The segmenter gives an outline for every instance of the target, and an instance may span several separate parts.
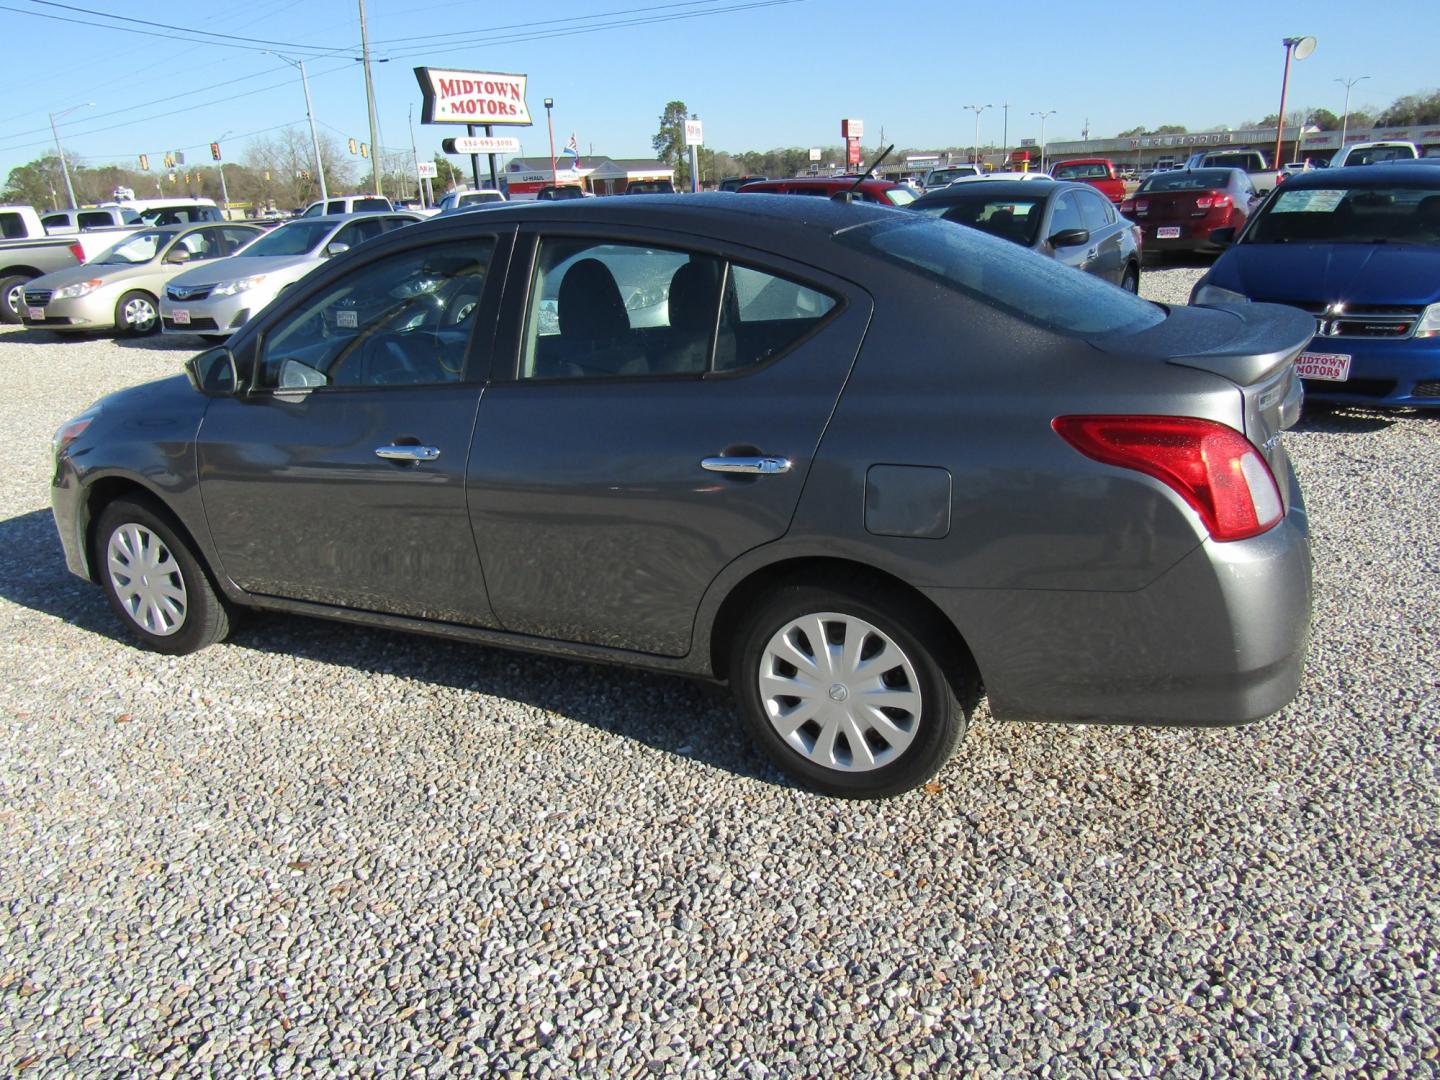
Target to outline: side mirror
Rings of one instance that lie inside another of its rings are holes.
[[[339,255],[351,249],[350,245],[346,243],[337,241],[329,244],[326,248],[326,254],[331,257]]]
[[[1213,229],[1209,235],[1209,242],[1217,246],[1227,247],[1234,243],[1237,230],[1234,226]]]
[[[185,361],[184,368],[188,379],[194,389],[208,396],[230,396],[238,393],[239,383],[238,371],[234,357],[227,347],[222,346],[198,354]]]
[[[187,250],[183,248],[177,248],[168,253],[164,260],[166,264],[182,264],[191,260],[191,253]]]
[[[1082,228],[1071,228],[1062,230],[1049,237],[1048,241],[1051,246],[1057,248],[1077,246],[1088,243],[1090,239],[1090,233],[1088,229]]]

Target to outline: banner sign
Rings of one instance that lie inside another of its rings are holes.
[[[703,126],[701,121],[697,119],[687,119],[684,124],[685,134],[685,143],[687,147],[703,145]]]
[[[418,67],[414,71],[423,95],[422,122],[529,126],[532,122],[525,97],[528,76],[521,74],[447,70]]]
[[[434,161],[421,161],[417,163],[417,177],[423,179],[429,178],[430,179],[438,178],[438,167]]]
[[[441,140],[444,153],[459,155],[494,154],[518,154],[520,149],[519,139],[512,137],[468,136]]]

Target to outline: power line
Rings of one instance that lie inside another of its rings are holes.
[[[152,39],[161,39],[203,44],[255,52],[265,52],[269,50],[258,45],[244,45],[223,41],[161,33],[151,30],[145,30],[94,22],[41,12],[0,5],[0,9],[23,15],[95,28],[139,35]],[[327,49],[317,52],[315,46],[291,45],[282,43],[282,47],[295,51],[305,52],[311,58],[321,58],[351,49],[348,45],[345,50]],[[44,0],[31,0],[31,2],[44,2]]]
[[[533,21],[489,27],[468,29],[436,34],[373,40],[372,45],[397,45],[434,40],[447,41],[458,35],[466,36],[524,29],[562,23],[575,22],[681,7],[719,4],[722,0],[677,0],[672,2],[578,16]]]
[[[147,19],[133,19],[127,14],[112,14],[108,12],[95,12],[87,7],[76,7],[71,4],[60,4],[53,0],[28,0],[33,4],[39,4],[43,7],[58,7],[66,12],[78,12],[82,14],[94,14],[102,19],[113,19],[123,23],[134,23],[138,26],[158,26],[162,30],[179,30],[184,33],[199,33],[211,37],[226,37],[233,42],[251,42],[257,45],[277,45],[285,49],[298,49],[317,50],[324,47],[316,45],[300,45],[294,42],[272,42],[261,37],[244,37],[230,33],[221,33],[217,30],[197,30],[189,26],[176,26],[170,23],[157,23]],[[100,26],[110,30],[120,30],[125,28],[120,26],[105,27],[105,23],[92,23],[92,26]]]

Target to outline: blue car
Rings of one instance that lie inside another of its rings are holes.
[[[1238,237],[1211,235],[1220,242],[1235,240],[1194,287],[1190,303],[1212,305],[1262,301],[1299,307],[1316,317],[1316,336],[1295,362],[1309,399],[1334,403],[1440,408],[1440,169],[1398,164],[1386,167],[1360,166],[1317,171],[1292,177],[1274,191]]]

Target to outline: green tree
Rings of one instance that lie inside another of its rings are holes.
[[[1428,94],[1411,94],[1397,99],[1375,119],[1374,126],[1416,126],[1440,123],[1440,91],[1433,91]]]
[[[1128,138],[1145,134],[1146,130],[1145,126],[1141,124],[1125,130],[1118,132],[1115,137],[1118,138]]]
[[[1327,109],[1322,108],[1313,110],[1308,114],[1308,124],[1318,127],[1322,131],[1340,131],[1342,121],[1340,116]]]
[[[1182,125],[1167,124],[1169,125],[1162,125],[1151,132],[1151,134],[1160,135],[1164,135],[1187,134],[1187,128]]]
[[[437,175],[432,181],[432,186],[437,193],[446,191],[454,187],[463,187],[465,183],[465,174],[458,166],[443,155],[437,154],[434,158],[434,162],[437,168]]]
[[[666,104],[659,118],[659,128],[652,140],[652,147],[658,159],[676,170],[676,187],[680,189],[682,182],[688,187],[689,173],[684,134],[684,123],[689,117],[685,102],[673,100]]]
[[[48,154],[11,170],[4,188],[0,192],[0,202],[27,205],[43,210],[51,210],[64,203],[65,195],[59,160],[55,154]]]

